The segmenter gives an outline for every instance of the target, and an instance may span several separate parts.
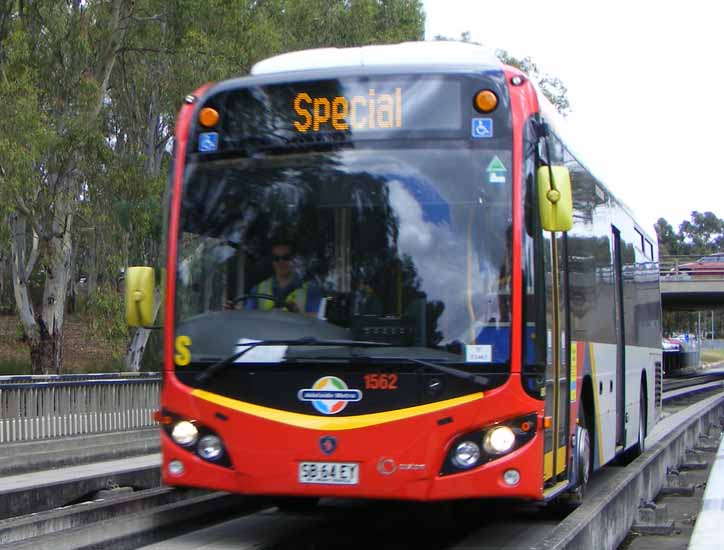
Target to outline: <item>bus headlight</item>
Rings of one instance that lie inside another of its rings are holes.
[[[199,441],[197,448],[198,455],[202,458],[209,461],[216,461],[223,453],[223,446],[220,438],[215,435],[204,435]]]
[[[173,428],[171,435],[172,439],[179,445],[187,447],[193,445],[196,441],[198,437],[198,431],[195,425],[191,422],[183,420],[176,423]]]
[[[471,441],[463,441],[457,445],[451,458],[452,461],[455,466],[462,469],[467,469],[476,465],[480,458],[480,449],[478,445]]]
[[[498,423],[485,426],[457,437],[452,441],[440,470],[440,475],[449,475],[483,466],[489,462],[502,459],[510,453],[527,445],[536,437],[538,421],[538,416],[535,412],[508,419]],[[509,485],[514,484],[514,476],[511,472],[505,479],[505,483]]]
[[[514,446],[516,437],[514,432],[509,426],[501,425],[493,428],[486,432],[483,442],[483,447],[488,454],[503,454],[511,450]]]

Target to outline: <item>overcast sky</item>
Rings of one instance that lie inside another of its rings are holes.
[[[571,110],[567,118],[572,130],[586,142],[577,147],[593,166],[601,165],[600,178],[633,210],[642,224],[653,233],[652,225],[662,216],[676,229],[694,210],[709,211],[724,219],[724,26],[724,6],[713,0],[689,0],[685,2],[638,0],[596,2],[556,0],[423,0],[426,13],[426,39],[439,35],[456,38],[468,30],[473,40],[493,49],[503,48],[516,57],[531,56],[541,71],[559,77],[567,87]]]

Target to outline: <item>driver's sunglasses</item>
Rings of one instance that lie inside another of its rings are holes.
[[[272,259],[274,262],[283,261],[291,261],[294,257],[295,256],[291,254],[287,254],[285,255],[272,255]]]

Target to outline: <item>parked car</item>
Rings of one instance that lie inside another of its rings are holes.
[[[676,338],[662,338],[662,347],[663,351],[674,352],[682,351],[681,350],[682,341]]]
[[[686,273],[693,276],[698,275],[713,275],[724,276],[724,253],[716,253],[698,259],[697,261],[685,263],[678,266],[678,271]]]

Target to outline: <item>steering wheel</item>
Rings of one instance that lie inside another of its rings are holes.
[[[284,304],[274,296],[269,294],[263,293],[249,293],[247,294],[243,294],[232,299],[228,302],[232,307],[241,302],[245,302],[250,299],[263,299],[268,300],[274,302],[274,308],[280,308],[284,306]]]

